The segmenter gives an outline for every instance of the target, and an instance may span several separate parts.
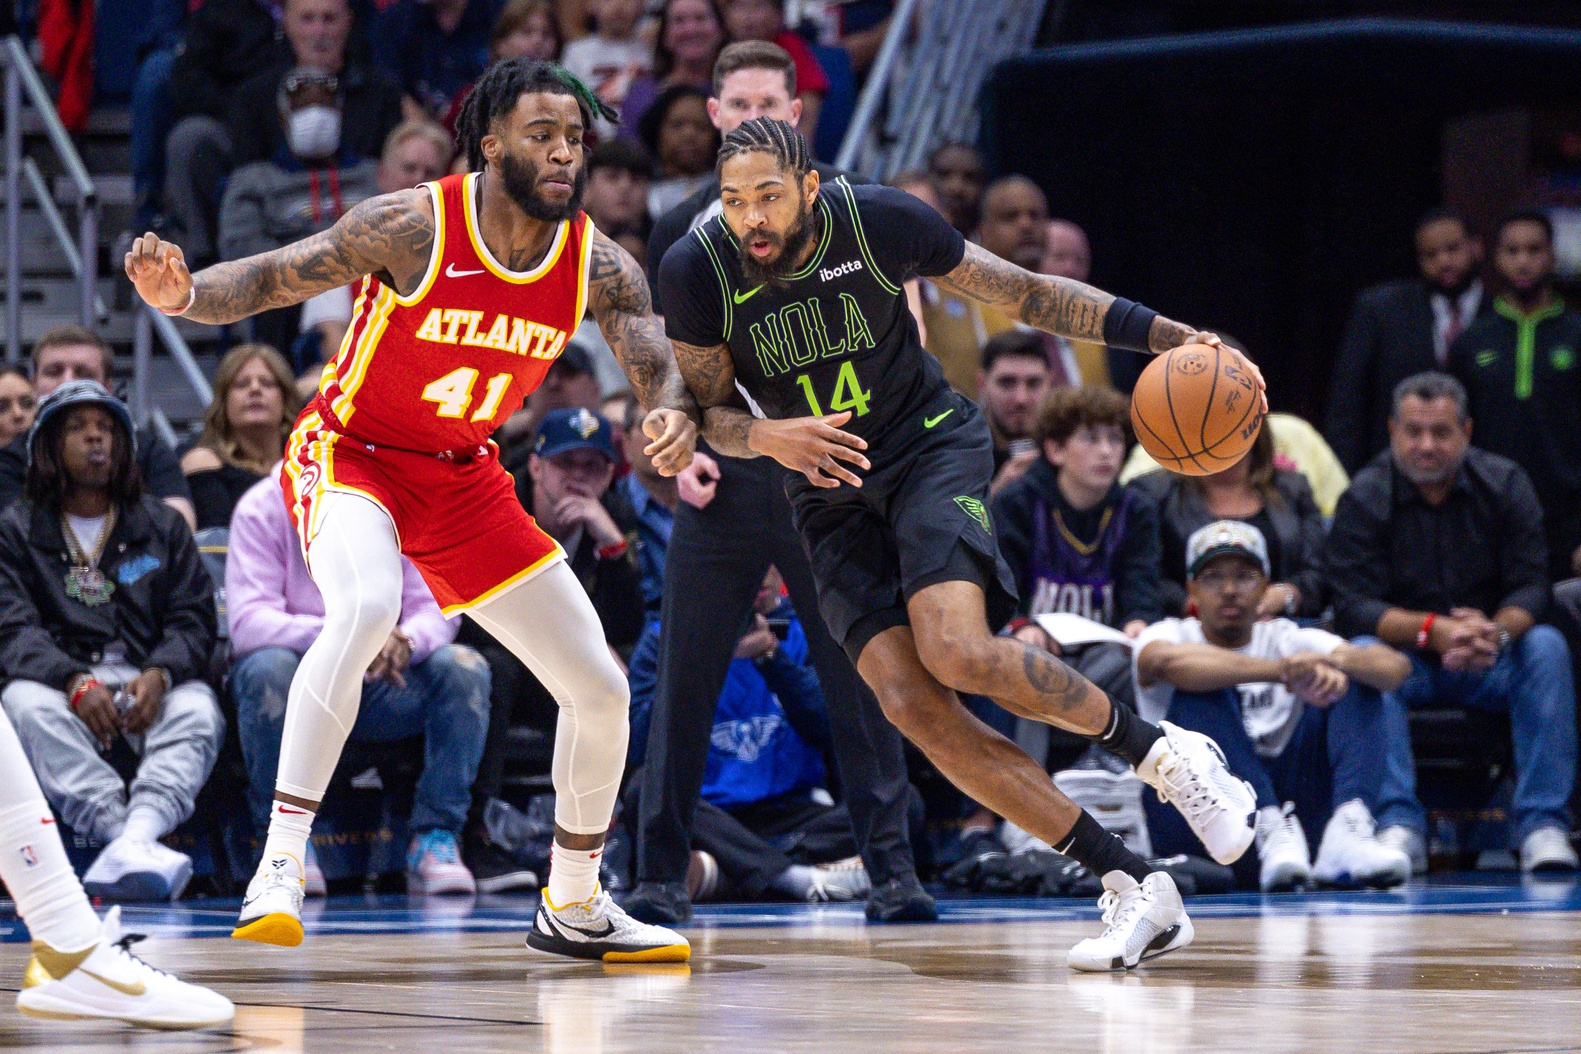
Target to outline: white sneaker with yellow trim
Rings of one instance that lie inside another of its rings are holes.
[[[287,853],[277,853],[262,860],[259,869],[249,884],[237,924],[232,933],[233,938],[288,947],[299,946],[304,938],[301,917],[305,888],[305,872],[302,863]]]
[[[232,1019],[236,1010],[230,1000],[210,990],[184,982],[147,964],[130,953],[129,946],[144,937],[121,934],[119,906],[112,908],[104,919],[99,942],[79,952],[62,952],[36,940],[16,1007],[24,1015],[53,1020],[114,1019],[150,1029],[189,1029],[221,1026]]]
[[[577,958],[612,962],[687,962],[690,956],[689,941],[673,930],[640,922],[630,917],[600,887],[588,901],[557,907],[551,904],[546,888],[542,893],[540,905],[526,940],[527,946],[541,951]]]

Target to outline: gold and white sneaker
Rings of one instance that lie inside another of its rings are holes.
[[[1101,935],[1081,941],[1068,951],[1067,962],[1071,969],[1086,972],[1106,972],[1132,969],[1141,963],[1188,945],[1194,939],[1194,931],[1171,875],[1162,871],[1150,873],[1141,884],[1124,872],[1112,871],[1101,878],[1105,891],[1099,901],[1106,927]]]
[[[687,962],[690,956],[689,942],[675,931],[635,920],[622,909],[600,887],[590,900],[559,907],[552,906],[545,888],[526,943],[530,948],[570,957],[616,963]]]
[[[249,884],[237,924],[231,937],[285,947],[296,947],[304,940],[301,918],[305,887],[305,875],[302,863],[287,853],[277,853],[263,860],[258,871]]]
[[[185,982],[147,964],[130,953],[129,946],[144,937],[136,934],[122,936],[117,905],[105,916],[99,942],[79,952],[61,952],[40,941],[33,941],[33,951],[17,1001],[18,1011],[31,1017],[57,1020],[112,1019],[143,1027],[169,1030],[215,1027],[231,1021],[236,1010],[230,1000],[210,990]]]

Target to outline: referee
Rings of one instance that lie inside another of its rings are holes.
[[[690,854],[690,830],[703,779],[714,711],[736,643],[769,563],[780,568],[808,639],[810,657],[828,699],[832,741],[855,836],[873,885],[866,916],[877,921],[931,921],[937,917],[936,906],[917,880],[908,833],[908,784],[901,737],[821,621],[813,579],[801,539],[793,528],[785,486],[787,470],[767,458],[748,460],[719,457],[715,496],[700,509],[684,501],[678,506],[666,560],[659,676],[652,710],[637,832],[637,886],[625,906],[637,919],[659,923],[685,922],[692,914],[685,883]],[[783,49],[766,42],[742,42],[726,48],[716,62],[710,115],[723,135],[754,117],[766,115],[794,122],[799,115],[793,59]],[[647,255],[654,273],[668,246],[719,212],[719,187],[714,181],[658,220]],[[818,166],[833,179],[839,170]]]

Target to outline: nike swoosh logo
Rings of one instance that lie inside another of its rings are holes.
[[[304,810],[296,809],[282,805],[279,811],[286,814],[303,815],[308,813]]]
[[[734,303],[738,305],[750,298],[765,286],[761,285],[744,294],[738,291],[733,293]]]
[[[927,429],[931,429],[955,411],[951,408],[943,413],[931,418],[925,418],[923,426]]]
[[[46,818],[41,820],[41,825],[50,825],[55,823],[55,820],[52,818]]]
[[[615,931],[614,924],[606,919],[603,930],[598,932],[571,925],[553,917],[551,913],[546,911],[542,914],[552,930],[557,929],[564,931],[569,931],[587,937],[596,939],[611,936]]]
[[[451,278],[459,278],[477,275],[485,273],[484,269],[469,270],[461,271],[455,270],[453,262],[447,266],[445,273],[446,277]]]
[[[81,972],[87,976],[129,997],[140,997],[146,994],[146,985],[141,981],[125,984],[114,981],[82,968]]]

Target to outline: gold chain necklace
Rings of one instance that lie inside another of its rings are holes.
[[[89,607],[94,607],[109,603],[116,586],[97,567],[116,521],[116,508],[112,505],[107,512],[91,554],[86,551],[71,524],[68,516],[63,513],[61,519],[64,540],[73,565],[66,575],[65,591],[67,595]]]

